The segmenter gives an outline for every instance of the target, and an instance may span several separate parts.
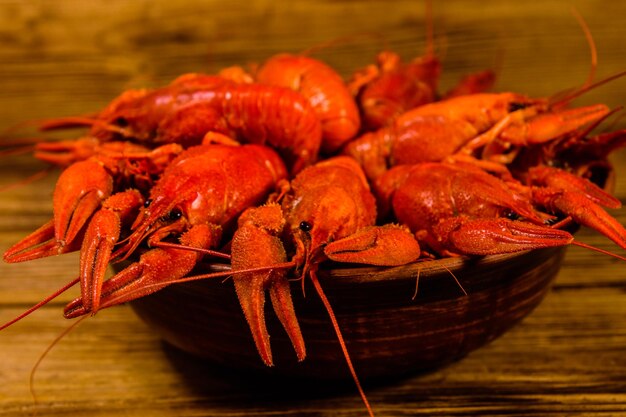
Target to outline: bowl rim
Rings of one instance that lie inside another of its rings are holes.
[[[513,259],[523,257],[541,251],[552,250],[556,251],[566,249],[567,245],[557,246],[490,255],[455,256],[432,259],[420,259],[404,265],[392,266],[361,265],[353,263],[343,263],[327,261],[321,264],[317,272],[321,280],[341,280],[343,284],[386,282],[398,282],[406,280],[415,280],[418,275],[420,280],[434,278],[442,274],[450,275],[457,271],[461,271],[468,266],[483,267],[490,264],[495,265],[504,264]],[[230,270],[230,265],[226,263],[212,263],[204,265],[209,267],[211,272],[226,271]]]

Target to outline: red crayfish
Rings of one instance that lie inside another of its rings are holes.
[[[372,414],[331,306],[317,277],[318,269],[327,261],[393,266],[444,256],[494,254],[575,243],[573,236],[560,226],[573,222],[593,227],[626,249],[626,230],[601,207],[619,208],[620,202],[586,179],[595,164],[606,165],[606,155],[626,144],[624,130],[590,137],[589,130],[612,113],[604,104],[566,109],[568,102],[593,84],[558,101],[532,98],[516,93],[476,93],[490,85],[490,73],[473,75],[439,101],[436,88],[441,66],[432,54],[402,66],[396,54],[379,55],[381,70],[373,76],[355,77],[351,89],[359,91],[356,101],[342,77],[321,61],[297,55],[279,55],[269,59],[252,75],[231,67],[217,75],[188,74],[159,89],[126,91],[94,116],[54,119],[40,124],[43,130],[85,126],[90,130],[78,140],[36,144],[34,157],[64,168],[53,194],[53,219],[4,252],[6,262],[18,262],[80,250],[80,296],[65,307],[65,317],[74,318],[148,295],[172,283],[218,275],[192,275],[195,268],[218,256],[230,260],[232,282],[262,362],[273,365],[264,307],[267,291],[274,311],[293,344],[298,360],[306,358],[306,348],[290,292],[289,279],[310,281],[325,306],[352,375],[369,410]],[[133,261],[114,276],[105,280],[107,265],[125,260]],[[401,93],[381,106],[380,90]],[[411,88],[389,88],[409,76]],[[356,138],[357,134],[373,127],[379,129]],[[557,170],[556,162],[570,162]],[[361,127],[360,114],[365,116],[365,128]]]
[[[321,142],[321,124],[309,102],[301,95],[287,88],[261,84],[238,83],[225,77],[197,74],[187,74],[173,81],[170,85],[152,90],[133,90],[123,93],[95,116],[84,118],[71,117],[52,120],[42,124],[40,128],[47,130],[86,125],[91,127],[86,139],[91,142],[95,138],[98,143],[117,140],[139,143],[151,148],[164,144],[173,143],[186,147],[202,143],[207,134],[217,133],[241,142],[270,145],[279,151],[294,173],[315,161]],[[66,141],[62,145],[44,143],[38,144],[35,155],[47,155],[42,159],[55,163],[67,164],[68,153],[76,158],[84,158],[83,141]]]
[[[546,142],[576,131],[586,125],[601,119],[609,113],[607,106],[601,104],[571,109],[554,109],[547,100],[530,98],[516,93],[506,93],[488,94],[484,93],[456,97],[420,106],[399,116],[392,125],[364,135],[348,144],[342,151],[360,161],[370,179],[375,179],[391,166],[427,162],[438,162],[458,153],[473,154],[477,149],[485,148],[484,152],[488,157],[495,153],[496,145],[501,144],[507,148],[514,147],[518,148]]]
[[[485,255],[571,244],[574,238],[566,231],[545,226],[551,218],[537,210],[538,206],[570,217],[576,222],[595,229],[609,237],[622,247],[626,249],[626,229],[598,205],[617,208],[620,202],[589,181],[555,168],[545,167],[530,168],[531,185],[525,186],[512,179],[502,180],[473,165],[446,163],[424,163],[412,165],[404,165],[393,168],[381,176],[375,184],[381,205],[386,210],[392,210],[396,218],[412,230],[420,242],[439,255]]]

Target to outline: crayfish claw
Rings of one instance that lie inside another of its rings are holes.
[[[266,327],[264,310],[265,290],[269,290],[274,310],[290,339],[300,361],[306,357],[305,346],[293,304],[289,284],[284,269],[269,269],[272,265],[285,263],[287,258],[282,242],[276,235],[280,233],[285,223],[280,206],[272,203],[265,206],[246,210],[239,219],[239,226],[232,240],[231,261],[235,288],[243,311],[253,336],[256,347],[264,363],[271,367],[273,363],[268,331]],[[268,266],[267,270],[252,272],[243,272],[247,269]]]
[[[251,331],[258,352],[265,365],[269,366],[273,366],[273,361],[269,338],[269,334],[266,327],[264,311],[265,297],[265,291],[263,283],[273,272],[269,272],[252,274],[244,274],[233,278],[237,295],[245,317]],[[252,275],[251,277],[246,275]]]
[[[621,201],[605,191],[590,181],[563,170],[547,166],[537,166],[529,169],[528,172],[531,183],[535,184],[537,183],[547,187],[570,192],[580,193],[590,200],[605,207],[616,209],[621,207]]]
[[[71,165],[60,176],[53,195],[54,226],[56,241],[72,242],[88,220],[100,206],[103,200],[109,197],[113,190],[113,181],[110,175],[101,164],[93,160],[84,160]]]
[[[553,190],[545,188],[535,188],[533,191],[533,199],[553,211],[558,211],[570,216],[574,221],[578,223],[596,230],[613,241],[622,248],[626,249],[626,230],[623,225],[601,207],[585,195],[581,193],[561,190]]]
[[[58,241],[53,237],[55,236],[54,221],[51,220],[23,239],[15,244],[6,251],[3,256],[5,262],[12,263],[17,263],[70,252],[78,249],[79,239],[68,245]]]
[[[288,335],[291,341],[299,361],[303,361],[306,356],[306,350],[303,338],[295,312],[291,295],[291,290],[289,282],[286,278],[274,280],[273,284],[269,288],[270,298],[272,302],[273,309],[278,318]]]
[[[385,266],[392,266],[403,265],[417,260],[420,255],[420,248],[412,233],[406,228],[398,225],[389,224],[382,226],[374,226],[366,227],[347,237],[330,243],[325,247],[324,252],[329,259],[336,261]]]
[[[94,214],[86,230],[81,249],[80,266],[81,298],[85,308],[93,313],[98,311],[100,304],[100,296],[106,270],[112,255],[112,251],[120,236],[122,224],[127,223],[136,215],[139,208],[143,203],[143,198],[139,192],[133,189],[111,195],[103,204],[103,208]]]
[[[47,223],[11,247],[4,255],[4,259],[8,262],[20,262],[70,252],[79,249],[84,227],[94,213],[100,206],[103,200],[109,196],[113,189],[112,178],[100,164],[92,160],[88,160],[72,164],[62,173],[56,185],[53,197],[53,207],[54,213],[53,220]]]
[[[549,247],[569,245],[573,240],[572,235],[565,231],[529,223],[502,218],[488,219],[469,219],[462,217],[456,217],[441,221],[435,228],[437,235],[447,242],[445,246],[453,253],[467,255],[489,255]]]
[[[606,116],[610,111],[606,105],[602,104],[581,107],[569,109],[556,110],[538,114],[521,123],[512,124],[506,127],[501,134],[501,138],[515,144],[538,144],[547,142],[557,137],[571,133]]]
[[[128,302],[153,293],[169,285],[186,276],[195,266],[203,254],[183,248],[155,248],[142,254],[138,262],[133,263],[103,283],[100,294],[100,304],[93,303],[101,309]],[[214,240],[209,225],[197,225],[188,230],[181,238],[181,245],[197,248],[207,248]],[[84,303],[81,296],[68,304],[65,309],[64,314],[65,318],[73,318],[90,313],[95,313],[89,305]]]

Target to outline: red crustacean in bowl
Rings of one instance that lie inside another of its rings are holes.
[[[390,121],[388,126],[352,139],[338,154],[324,155],[321,122],[308,97],[285,87],[241,82],[214,75],[185,74],[163,88],[126,92],[92,118],[63,118],[43,123],[42,130],[89,125],[88,137],[34,146],[36,158],[66,167],[55,186],[53,219],[7,250],[3,257],[9,262],[19,262],[81,249],[79,280],[82,292],[64,308],[66,318],[75,318],[126,302],[168,342],[193,354],[227,366],[247,370],[263,370],[291,376],[333,379],[352,377],[370,413],[370,407],[358,380],[401,375],[444,365],[493,340],[531,312],[545,296],[573,237],[561,228],[572,221],[595,228],[626,249],[626,230],[599,206],[616,207],[620,202],[586,180],[594,163],[610,178],[606,155],[624,144],[625,130],[587,138],[590,129],[612,113],[606,104],[566,108],[578,91],[556,103],[515,93],[471,94],[419,106]],[[231,267],[232,280],[202,279],[192,283],[193,275]],[[265,291],[270,292],[275,314],[265,314]],[[105,280],[107,265],[117,268],[117,275]],[[225,266],[204,254],[231,259]],[[230,255],[214,251],[225,247]],[[602,147],[597,155],[587,150]],[[569,152],[572,160],[559,160]]]
[[[441,366],[458,359],[498,337],[530,313],[543,300],[559,270],[567,245],[512,253],[472,257],[453,257],[419,261],[396,267],[370,267],[332,262],[324,263],[318,271],[319,281],[330,302],[347,345],[348,352],[360,378],[371,378],[397,376]],[[299,363],[287,334],[274,314],[265,314],[276,365],[268,368],[260,358],[231,280],[209,279],[169,286],[154,294],[132,301],[131,305],[137,314],[171,344],[192,354],[231,368],[269,372],[292,376],[334,379],[349,378],[350,374],[327,311],[307,280],[304,289],[300,280],[291,281],[291,294],[307,349],[307,358]],[[594,167],[594,179],[608,190],[614,187],[613,171],[606,162]],[[198,273],[209,272],[207,268],[199,268]]]

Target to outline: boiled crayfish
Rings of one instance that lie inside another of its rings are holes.
[[[560,100],[536,99],[515,92],[477,93],[489,87],[493,78],[488,72],[472,75],[439,101],[436,89],[441,65],[432,54],[403,65],[393,53],[379,55],[380,69],[358,73],[349,87],[332,68],[313,58],[295,55],[279,55],[269,59],[253,75],[232,66],[216,75],[188,74],[159,89],[126,91],[95,115],[51,120],[39,125],[44,130],[88,126],[87,134],[77,139],[35,145],[35,157],[63,168],[53,195],[53,219],[4,252],[5,262],[18,262],[80,250],[79,282],[81,294],[65,308],[65,317],[78,317],[150,294],[170,284],[211,275],[189,276],[195,268],[217,256],[230,259],[235,290],[262,362],[273,365],[264,307],[266,291],[300,361],[307,352],[290,293],[289,279],[310,280],[328,312],[349,368],[369,409],[334,313],[316,275],[325,261],[391,266],[442,256],[484,255],[571,244],[574,236],[558,227],[573,222],[593,227],[626,249],[626,230],[600,206],[616,208],[622,203],[587,180],[596,168],[608,166],[607,155],[626,144],[626,130],[590,136],[590,129],[614,112],[602,104],[568,109],[569,103],[580,91]],[[105,280],[106,266],[125,260],[134,261],[116,275]]]
[[[601,104],[571,109],[553,109],[545,99],[535,99],[514,93],[480,93],[461,96],[423,105],[402,114],[393,121],[392,125],[366,134],[351,142],[344,148],[343,152],[357,159],[364,168],[369,179],[374,180],[392,166],[425,162],[440,162],[456,154],[474,154],[476,150],[486,148],[484,153],[494,159],[501,154],[494,151],[496,144],[506,144],[506,148],[514,147],[519,148],[547,142],[576,131],[586,125],[601,119],[609,113],[607,106]],[[510,162],[506,158],[498,162]]]
[[[394,225],[376,226],[376,204],[362,170],[353,159],[346,157],[334,157],[303,170],[291,183],[286,185],[277,199],[263,206],[246,210],[240,218],[238,228],[234,235],[232,247],[232,259],[235,287],[259,351],[266,365],[272,364],[269,337],[264,323],[263,296],[265,289],[269,289],[275,311],[289,334],[300,360],[304,359],[305,350],[293,308],[290,304],[289,285],[284,270],[270,270],[265,272],[241,274],[240,270],[265,266],[270,267],[287,261],[285,244],[291,248],[294,267],[300,271],[301,279],[308,275],[320,292],[316,274],[320,263],[328,259],[336,261],[386,266],[402,265],[416,260],[420,256],[419,246],[407,229]],[[260,242],[266,242],[262,250],[255,250]]]
[[[567,231],[546,227],[549,219],[546,214],[538,211],[537,207],[545,208],[552,212],[569,216],[579,223],[595,229],[609,237],[622,247],[626,248],[626,229],[599,206],[617,207],[619,202],[589,181],[560,170],[548,167],[535,167],[530,170],[531,186],[524,186],[512,179],[505,181],[473,165],[448,163],[424,163],[395,167],[383,174],[376,183],[381,206],[392,211],[398,220],[409,227],[420,241],[442,256],[461,255],[486,255],[570,244],[574,239]]]
[[[239,83],[224,77],[199,74],[188,74],[178,78],[167,86],[151,90],[133,90],[125,92],[111,102],[104,110],[89,118],[62,118],[42,123],[41,128],[47,130],[84,125],[91,126],[86,139],[91,140],[95,139],[98,143],[119,140],[141,144],[150,148],[165,144],[174,143],[186,147],[201,144],[207,134],[218,133],[245,143],[267,144],[280,151],[292,171],[296,172],[315,161],[321,142],[321,125],[315,111],[303,96],[287,88],[261,84]],[[56,163],[66,161],[66,153],[75,154],[83,141],[64,143],[65,147],[61,153],[58,144],[43,143],[37,146],[36,155],[52,150],[57,156],[42,159]]]

